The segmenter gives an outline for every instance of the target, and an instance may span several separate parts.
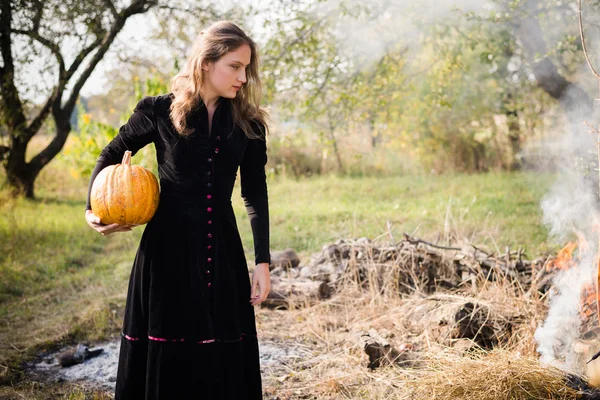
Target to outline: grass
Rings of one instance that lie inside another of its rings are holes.
[[[0,367],[0,383],[20,382],[19,363],[46,349],[56,348],[62,344],[85,340],[92,341],[115,337],[119,332],[131,265],[143,228],[103,238],[85,224],[84,213],[87,181],[72,177],[63,161],[55,159],[41,174],[36,187],[37,201],[11,200],[4,192],[0,192]],[[327,176],[299,180],[270,178],[271,250],[295,249],[304,259],[327,243],[346,237],[377,237],[400,238],[404,231],[432,241],[467,240],[494,250],[507,246],[524,248],[530,257],[554,250],[560,245],[547,242],[546,230],[541,224],[540,199],[552,184],[553,176],[528,173],[477,175],[411,176],[376,178],[347,178]],[[233,204],[250,267],[254,258],[251,232],[238,187],[234,192]],[[259,310],[257,321],[261,330],[270,331],[272,321],[277,321],[278,311]],[[15,391],[30,398],[45,398],[28,385]],[[324,377],[325,391],[336,390],[338,380]],[[77,388],[64,389],[63,398],[81,398]],[[310,327],[316,340],[326,334],[327,328]],[[369,314],[384,312],[387,306],[373,309],[373,303],[365,300]],[[289,314],[296,321],[302,330],[303,314]]]
[[[281,343],[299,343],[310,352],[310,356],[267,373],[267,393],[283,399],[399,399],[498,400],[503,399],[544,400],[577,398],[576,392],[565,385],[564,373],[540,364],[537,358],[533,336],[537,322],[542,318],[543,301],[532,299],[505,282],[496,282],[475,295],[445,296],[463,301],[479,301],[487,303],[505,317],[517,312],[521,314],[525,322],[515,327],[514,337],[509,342],[491,351],[474,349],[466,354],[435,334],[440,326],[431,324],[418,334],[406,319],[407,313],[422,313],[422,303],[430,300],[421,294],[404,298],[366,293],[348,285],[332,299],[321,302],[314,306],[291,311],[262,312],[258,314],[259,332],[264,332]],[[371,329],[385,334],[394,349],[407,344],[416,352],[418,366],[414,368],[391,365],[381,367],[372,371],[367,368],[367,357],[361,345],[360,336]],[[434,294],[438,303],[444,296]],[[279,329],[285,325],[290,329]]]
[[[405,232],[434,240],[441,239],[451,231],[460,231],[466,236],[462,239],[486,245],[493,251],[498,246],[522,247],[532,256],[552,250],[557,246],[547,242],[547,230],[541,223],[540,200],[552,183],[553,176],[528,173],[499,173],[480,175],[412,176],[378,178],[342,178],[331,176],[296,181],[290,180],[274,182],[270,185],[270,203],[272,219],[272,248],[293,247],[296,251],[313,252],[324,244],[345,237],[357,237],[364,236],[373,238],[388,232],[398,239]],[[246,244],[250,237],[244,226],[240,226]],[[242,215],[242,210],[236,206],[236,215]]]

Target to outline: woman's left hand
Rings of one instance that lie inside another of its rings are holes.
[[[254,306],[259,304],[266,300],[271,288],[270,274],[269,267],[269,263],[260,263],[256,265],[253,273],[252,282],[251,300],[250,301],[251,305]]]

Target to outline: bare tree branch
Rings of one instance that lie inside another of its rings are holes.
[[[57,103],[59,107],[63,91],[70,77],[66,77],[65,65],[63,57],[57,44],[48,39],[41,36],[37,30],[28,31],[16,29],[12,29],[13,33],[27,36],[37,41],[49,49],[55,57],[59,65],[58,81],[53,91],[38,114],[27,128],[26,135],[26,141],[32,138],[36,133],[47,117],[53,103]]]
[[[41,36],[38,31],[30,30],[11,29],[12,34],[13,33],[27,36],[43,45],[49,49],[53,54],[57,60],[59,64],[59,75],[64,76],[65,68],[64,60],[61,53],[58,45],[50,40]]]
[[[280,61],[289,51],[293,49],[295,45],[299,43],[312,33],[326,21],[329,16],[334,12],[332,11],[315,22],[310,28],[305,31],[300,35],[296,36],[294,39],[282,46],[285,50],[280,53],[275,59],[271,60],[264,60],[268,63],[272,65],[271,68],[274,69],[276,68]]]
[[[561,104],[567,113],[568,116],[577,119],[575,112],[577,108],[588,108],[591,103],[587,94],[579,86],[568,80],[559,73],[556,66],[547,55],[547,46],[538,20],[532,17],[528,17],[519,21],[516,25],[516,34],[523,47],[526,58],[531,67],[539,86],[547,93]]]
[[[114,19],[119,19],[120,17],[119,13],[111,0],[104,0],[104,2],[110,10],[113,15],[116,18]]]
[[[75,105],[81,89],[98,64],[102,59],[119,32],[121,31],[127,19],[133,15],[143,13],[147,11],[158,2],[155,0],[135,0],[125,9],[120,12],[120,18],[116,19],[110,29],[101,41],[98,51],[94,55],[74,85],[71,93],[61,112],[71,113]]]
[[[124,25],[125,20],[118,20],[109,33],[104,37],[98,50],[94,55],[84,70],[79,78],[75,83],[68,99],[64,106],[59,112],[66,112],[70,113],[73,109],[79,96],[80,91],[83,86],[105,54],[118,33]],[[53,112],[59,111],[55,109]]]
[[[78,54],[69,67],[65,76],[66,81],[70,80],[70,79],[80,66],[81,64],[88,55],[102,43],[103,37],[99,35],[89,46],[85,48]]]
[[[55,101],[52,106],[52,111],[56,121],[64,121],[65,126],[56,126],[57,132],[54,138],[42,151],[32,158],[29,164],[35,174],[38,172],[62,149],[70,131],[67,116],[71,114],[74,108],[80,92],[83,86],[105,54],[117,36],[124,26],[127,19],[133,15],[146,12],[156,4],[156,0],[134,0],[128,7],[119,13],[119,18],[116,18],[110,29],[102,39],[96,52],[83,71],[81,75],[75,83],[67,101],[61,109],[59,101]]]
[[[39,21],[34,25],[34,29],[26,31],[27,30],[12,29],[13,33],[27,36],[37,41],[49,49],[56,58],[59,65],[59,75],[57,84],[51,95],[48,98],[38,114],[27,127],[26,140],[34,136],[41,126],[47,117],[54,104],[55,109],[60,108],[60,103],[64,89],[70,79],[77,70],[83,61],[93,50],[99,46],[102,41],[102,37],[97,37],[95,41],[89,46],[83,49],[77,56],[67,71],[65,65],[59,46],[50,40],[41,36],[38,31]],[[35,18],[41,18],[43,6],[40,6]]]
[[[577,0],[578,8],[578,21],[579,27],[582,46],[586,61],[587,61],[589,67],[594,75],[597,79],[600,79],[600,76],[596,71],[591,61],[587,50],[584,33],[582,19],[581,0]]]
[[[158,0],[134,0],[127,8],[123,10],[120,14],[122,18],[126,19],[136,14],[145,13],[153,7],[158,6]]]
[[[52,93],[48,98],[36,117],[32,121],[27,128],[26,138],[29,139],[33,137],[37,132],[40,128],[48,116],[55,100],[58,92],[58,88],[55,88]]]
[[[44,6],[44,1],[36,1],[35,3],[38,8],[32,22],[33,22],[33,26],[32,30],[36,32],[38,32],[42,16],[43,16]]]

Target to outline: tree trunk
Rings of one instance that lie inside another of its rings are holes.
[[[489,168],[488,163],[486,159],[486,147],[483,143],[475,142],[472,147],[473,157],[473,162],[474,170],[478,172],[486,172]]]
[[[515,107],[509,103],[505,109],[505,114],[507,118],[507,123],[509,146],[509,159],[507,164],[508,170],[514,171],[521,169],[521,163],[519,159],[519,154],[521,150],[521,131],[519,121],[519,114]],[[512,95],[509,94],[509,101],[512,100]]]
[[[568,119],[571,141],[578,143],[579,149],[573,148],[572,151],[576,151],[586,146],[592,147],[596,145],[594,139],[588,133],[584,121],[591,122],[594,117],[593,112],[593,101],[581,87],[569,81],[560,74],[556,66],[546,55],[548,51],[539,22],[536,18],[540,12],[536,8],[537,2],[529,1],[524,5],[524,10],[528,15],[515,23],[515,34],[521,43],[524,53],[539,86],[553,98],[557,100]],[[597,167],[597,160],[595,154],[576,152],[573,156],[582,158],[581,167],[591,170]],[[584,174],[584,180],[588,181],[589,186],[598,188],[598,175],[593,173]],[[596,197],[599,202],[600,197]]]
[[[35,199],[34,185],[35,179],[37,176],[32,173],[31,169],[26,164],[25,168],[19,170],[13,171],[7,171],[7,182],[11,188],[11,190],[14,196],[23,196],[29,199]]]
[[[336,159],[339,171],[339,172],[343,172],[343,164],[340,153],[339,152],[338,146],[337,139],[335,135],[335,129],[332,127],[330,127],[329,132],[329,134],[332,145]]]
[[[300,278],[294,279],[272,277],[271,289],[266,300],[262,304],[267,307],[276,308],[293,308],[296,306],[303,306],[313,304],[317,301],[331,297],[332,289],[326,282]]]
[[[71,129],[70,118],[79,97],[80,91],[108,50],[128,19],[134,15],[144,13],[157,5],[157,1],[147,0],[136,0],[118,12],[111,1],[105,2],[110,8],[112,19],[108,28],[101,27],[94,33],[95,38],[89,43],[76,54],[70,65],[66,65],[59,44],[39,33],[39,21],[43,15],[43,8],[38,8],[38,22],[33,27],[24,30],[13,26],[13,15],[19,15],[23,5],[13,1],[2,1],[0,9],[0,57],[3,63],[0,67],[0,92],[2,107],[0,107],[0,121],[11,140],[10,147],[0,145],[0,160],[7,173],[7,182],[15,195],[23,195],[28,198],[34,198],[34,183],[41,170],[62,150]],[[16,64],[13,55],[13,38],[16,34],[25,36],[47,48],[54,56],[58,64],[58,82],[37,115],[29,122],[26,116],[25,107],[20,97],[15,81]],[[56,134],[50,143],[28,163],[25,158],[27,147],[30,141],[39,131],[51,111],[56,127]],[[68,99],[64,102],[62,98],[65,88],[71,86]],[[79,72],[79,67],[93,53],[84,69]],[[85,17],[90,16],[83,10],[80,16]],[[35,2],[38,7],[44,2]],[[70,81],[73,76],[77,76],[76,80]]]
[[[559,102],[571,122],[580,125],[583,120],[591,116],[592,108],[592,101],[585,91],[577,85],[569,81],[560,74],[557,68],[549,58],[544,55],[548,52],[539,21],[531,15],[520,20],[516,24],[515,33],[522,45],[526,58],[530,65],[537,82],[542,89]],[[535,5],[531,2],[524,7],[531,14],[535,13]]]
[[[376,148],[379,142],[379,136],[376,134],[375,129],[375,118],[372,114],[368,120],[371,134],[371,142],[372,150]]]
[[[27,143],[20,139],[24,135],[21,132],[11,135],[11,148],[7,155],[6,159],[3,163],[6,172],[7,182],[14,196],[24,196],[28,198],[34,198],[34,182],[35,178],[32,174],[25,160],[27,145]]]
[[[11,147],[4,165],[7,177],[7,182],[11,189],[13,195],[18,196],[23,196],[29,199],[35,199],[35,181],[41,171],[61,150],[65,143],[71,128],[68,118],[65,118],[64,114],[59,114],[55,116],[55,121],[57,128],[56,134],[51,142],[37,155],[28,163],[26,161],[27,142],[20,139],[25,134],[19,133],[11,135],[12,140]]]

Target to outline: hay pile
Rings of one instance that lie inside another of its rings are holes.
[[[274,269],[273,275],[297,279],[308,279],[327,282],[335,289],[343,287],[349,282],[358,283],[365,289],[381,292],[405,294],[411,294],[416,292],[433,293],[441,289],[477,292],[487,281],[508,281],[517,285],[521,289],[527,292],[531,289],[545,291],[552,276],[552,271],[548,272],[544,267],[548,259],[542,258],[528,261],[521,250],[513,251],[508,250],[503,254],[488,253],[470,244],[465,244],[454,247],[437,245],[405,235],[405,239],[395,243],[378,243],[363,237],[355,240],[342,239],[323,247],[322,251],[312,256],[306,264],[296,261],[291,268],[279,267]]]
[[[480,399],[484,400],[525,399],[600,399],[600,394],[589,387],[585,378],[539,364],[534,333],[546,317],[552,274],[544,267],[553,257],[528,261],[521,251],[491,254],[469,245],[444,247],[408,237],[394,244],[381,244],[366,239],[340,240],[325,247],[306,262],[300,261],[277,267],[273,274],[291,280],[302,279],[326,283],[331,290],[330,295],[297,308],[290,308],[277,314],[277,318],[264,327],[267,332],[288,325],[282,337],[312,343],[314,358],[291,368],[292,372],[274,383],[279,399],[295,399],[298,393],[307,390],[320,399],[356,398],[375,399]],[[585,343],[591,349],[596,350],[595,344]]]
[[[572,399],[580,398],[584,395],[568,385],[564,372],[554,368],[542,366],[537,360],[500,350],[495,350],[488,353],[474,354],[470,357],[458,357],[451,353],[430,357],[425,364],[427,367],[419,371],[415,371],[407,383],[410,387],[411,394],[416,399],[461,400],[490,400],[521,399],[525,400]]]

